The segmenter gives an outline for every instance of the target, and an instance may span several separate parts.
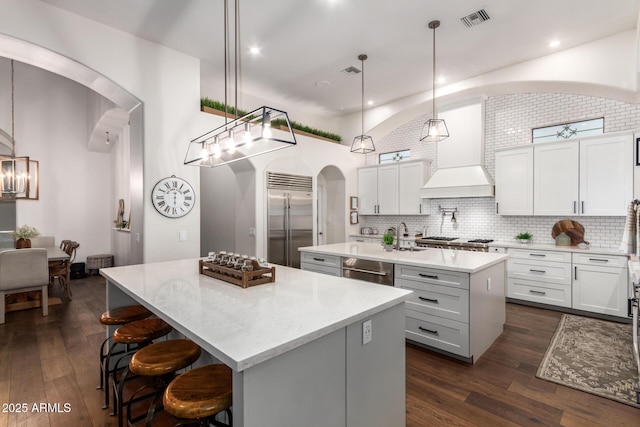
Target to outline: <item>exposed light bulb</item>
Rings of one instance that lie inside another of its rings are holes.
[[[209,155],[205,141],[202,144],[201,156],[201,160],[203,161],[207,159]]]
[[[229,154],[233,154],[235,152],[236,146],[233,131],[231,130],[229,130],[228,134],[227,147]]]
[[[247,124],[246,122],[244,128],[243,140],[244,144],[245,144],[246,148],[251,148],[252,144],[252,137],[248,122]]]
[[[271,126],[271,117],[269,113],[265,113],[263,117],[263,125],[262,134],[263,138],[269,139],[272,137]]]
[[[436,136],[437,134],[437,128],[434,124],[432,127],[431,125],[429,132],[429,136]]]
[[[215,159],[219,159],[221,156],[221,150],[220,145],[217,140],[216,141],[213,146],[213,156]]]

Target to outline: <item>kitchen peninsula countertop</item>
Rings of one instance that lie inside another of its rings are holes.
[[[198,258],[100,269],[100,274],[126,294],[145,306],[180,332],[194,341],[208,352],[236,371],[241,371],[293,349],[404,301],[409,291],[343,278],[323,276],[302,270],[276,265],[276,281],[245,289],[198,273]]]
[[[493,265],[505,261],[509,256],[505,254],[444,249],[427,248],[417,251],[402,251],[394,250],[388,253],[379,243],[351,242],[340,243],[316,246],[300,247],[299,251],[304,252],[356,258],[422,267],[427,267],[469,273],[475,273]]]
[[[528,243],[523,243],[511,241],[495,241],[488,244],[490,248],[496,247],[531,250],[557,251],[568,252],[582,252],[595,254],[628,256],[629,254],[618,250],[605,247],[600,247],[588,245],[572,246],[557,246],[552,243],[538,243],[534,242]]]

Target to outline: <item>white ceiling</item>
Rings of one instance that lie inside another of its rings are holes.
[[[640,0],[289,0],[240,0],[241,58],[240,91],[320,115],[337,116],[361,109],[361,75],[349,76],[340,71],[349,66],[361,67],[357,55],[364,52],[370,57],[365,63],[365,97],[380,105],[398,98],[430,90],[432,73],[432,31],[427,28],[428,22],[437,18],[442,23],[436,34],[437,76],[445,75],[448,84],[551,53],[549,42],[555,38],[561,43],[557,51],[636,28],[640,11]],[[214,74],[219,82],[223,75],[223,0],[40,0],[58,7],[202,59],[204,81]],[[467,29],[459,18],[482,8],[487,11],[491,20]],[[221,89],[204,87],[201,95],[221,100],[225,96]],[[258,57],[251,56],[248,51],[254,44],[263,50]],[[328,81],[329,85],[315,85],[319,81]],[[233,13],[233,0],[228,0]]]

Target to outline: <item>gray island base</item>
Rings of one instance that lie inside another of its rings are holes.
[[[278,266],[276,266],[276,282],[244,289],[198,273],[198,258],[102,269],[99,273],[107,279],[107,310],[138,302],[175,327],[175,336],[185,336],[200,345],[207,354],[199,363],[206,363],[213,358],[233,369],[233,405],[234,425],[240,427],[325,426],[400,427],[405,426],[405,321],[404,302],[410,291]],[[371,341],[363,345],[363,323],[371,321]]]
[[[509,256],[505,254],[429,248],[419,251],[385,251],[380,244],[361,242],[348,242],[300,248],[302,264],[300,268],[336,275],[341,275],[341,267],[348,271],[355,258],[382,263],[393,264],[393,287],[412,291],[406,302],[406,320],[405,327],[406,339],[432,350],[472,363],[480,357],[503,331],[506,316],[505,297],[506,262]]]

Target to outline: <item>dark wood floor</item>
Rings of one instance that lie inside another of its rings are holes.
[[[407,345],[407,427],[428,426],[597,426],[640,426],[640,410],[629,406],[537,379],[535,373],[562,314],[557,312],[507,303],[507,322],[504,332],[485,355],[472,366],[411,345]],[[116,419],[101,409],[103,394],[95,389],[98,382],[97,351],[105,332],[97,320],[105,306],[105,281],[97,275],[86,279],[72,281],[74,294],[73,302],[66,301],[61,290],[56,286],[50,293],[63,299],[63,304],[50,307],[49,316],[43,318],[38,308],[7,314],[5,324],[0,326],[0,413],[0,426],[116,426]],[[58,404],[61,411],[68,405],[70,412],[38,412],[33,410],[42,403],[49,404],[50,411]],[[15,413],[15,404],[26,404],[27,412]]]

